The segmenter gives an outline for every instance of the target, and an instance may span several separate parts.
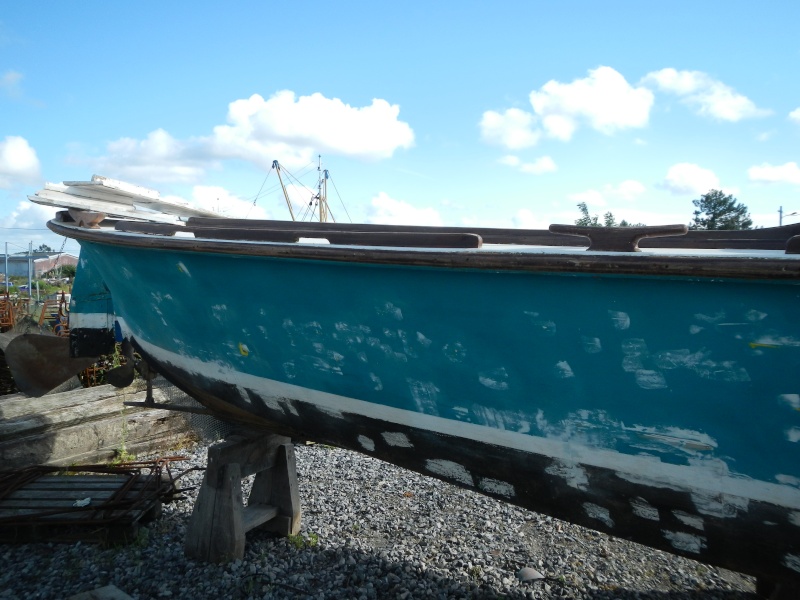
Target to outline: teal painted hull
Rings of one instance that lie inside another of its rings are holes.
[[[225,418],[276,431],[345,446],[550,514],[670,551],[777,580],[800,577],[800,284],[796,279],[771,280],[675,276],[644,276],[457,268],[315,260],[117,246],[83,240],[81,260],[92,276],[78,276],[73,294],[75,323],[102,323],[97,307],[84,308],[81,299],[113,298],[114,319],[156,368]],[[729,547],[738,535],[746,542],[734,555]]]
[[[782,477],[800,477],[800,412],[795,397],[800,390],[800,284],[792,283],[766,285],[762,282],[462,271],[257,258],[159,252],[87,246],[83,253],[103,274],[117,309],[133,336],[167,350],[244,373],[410,411],[637,454],[645,451],[677,465],[702,460],[721,461],[732,474],[777,482]]]

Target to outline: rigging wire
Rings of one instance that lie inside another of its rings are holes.
[[[333,186],[340,203],[345,212],[350,223],[353,222],[351,217],[339,193],[333,178],[329,174],[329,178]]]

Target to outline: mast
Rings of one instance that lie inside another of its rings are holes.
[[[318,155],[318,171],[319,175],[318,184],[318,194],[317,194],[319,213],[319,218],[320,222],[327,222],[329,213],[327,205],[327,185],[328,173],[327,169],[321,169],[321,155]]]
[[[277,173],[282,190],[292,219],[294,221],[296,220],[290,199],[289,199],[287,191],[281,177],[281,169],[278,161],[274,160],[272,165],[275,169]]]

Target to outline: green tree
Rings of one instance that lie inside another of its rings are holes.
[[[38,252],[54,252],[55,250],[48,245],[46,244],[42,244],[35,250],[33,251]]]
[[[587,227],[598,227],[602,226],[609,227],[623,227],[640,226],[641,224],[632,225],[623,219],[618,224],[614,215],[610,211],[605,213],[603,217],[603,223],[600,223],[598,215],[591,216],[588,211],[588,208],[585,202],[582,202],[577,205],[581,213],[581,217],[575,221],[575,225]]]
[[[719,190],[712,189],[698,199],[692,201],[695,207],[693,222],[689,224],[689,229],[696,230],[743,230],[752,229],[753,223],[746,206],[737,202],[736,198]]]

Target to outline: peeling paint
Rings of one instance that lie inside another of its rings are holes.
[[[252,404],[252,402],[250,396],[245,388],[241,386],[237,386],[237,393],[238,391],[240,397],[244,403],[248,404]]]
[[[657,428],[638,425],[624,428],[643,438],[673,447],[684,451],[690,454],[711,451],[717,448],[718,444],[711,436],[701,432],[675,427]]]
[[[481,384],[486,387],[493,390],[500,391],[508,390],[509,387],[507,381],[508,375],[505,368],[500,368],[485,372],[479,373],[478,379]]]
[[[794,525],[800,527],[800,511],[793,511],[789,513],[788,518],[789,522]]]
[[[375,374],[370,372],[369,376],[374,385],[373,384],[373,389],[376,391],[380,391],[383,389],[383,385],[381,379]]]
[[[442,350],[447,359],[454,363],[459,363],[463,362],[466,356],[466,349],[459,341],[454,343],[445,345]]]
[[[582,336],[581,338],[582,346],[584,351],[589,354],[594,354],[602,352],[602,346],[600,338]]]
[[[792,427],[785,432],[788,442],[796,442],[800,441],[800,428],[796,427]]]
[[[564,479],[568,486],[585,491],[588,489],[589,480],[586,471],[578,464],[559,461],[555,461],[545,469],[545,473]]]
[[[285,415],[285,411],[278,399],[270,396],[266,396],[262,398],[264,405],[270,409],[277,411]]]
[[[300,416],[296,408],[293,403],[291,399],[285,398],[287,399],[282,399],[282,403],[286,410],[290,413],[295,416]]]
[[[800,573],[800,556],[793,554],[786,554],[783,559],[783,564],[787,567],[799,573]]]
[[[783,394],[779,396],[779,401],[787,405],[795,410],[800,411],[800,394]]]
[[[697,490],[692,492],[691,497],[694,504],[699,513],[720,518],[732,518],[737,517],[739,513],[748,511],[749,501],[745,498],[738,497],[720,493],[710,492],[702,492]]]
[[[608,314],[611,319],[613,325],[615,329],[620,330],[625,330],[629,329],[630,325],[630,318],[628,314],[624,312],[608,310]]]
[[[596,504],[585,502],[583,506],[585,512],[589,517],[603,522],[607,527],[612,528],[614,527],[614,522],[610,515],[609,510]]]
[[[479,480],[478,487],[484,491],[510,498],[514,497],[516,494],[514,486],[509,483],[490,478],[483,478]]]
[[[191,278],[192,276],[190,272],[183,262],[178,262],[177,265],[179,272],[183,273]]]
[[[406,434],[401,432],[382,432],[382,436],[384,440],[389,446],[407,448],[413,448],[413,445]]]
[[[439,390],[433,382],[424,382],[407,379],[407,381],[412,398],[419,412],[438,416],[438,396]]]
[[[643,389],[663,389],[668,387],[664,377],[659,371],[641,369],[635,372],[635,378],[637,385]]]
[[[702,518],[698,516],[689,514],[685,512],[677,510],[673,510],[672,512],[675,517],[684,524],[695,529],[702,531],[704,530],[704,522]]]
[[[800,479],[794,476],[783,474],[777,474],[775,477],[776,481],[783,484],[798,487],[800,487]]]
[[[373,440],[368,437],[363,435],[359,435],[357,440],[362,447],[366,450],[372,452],[375,450],[375,444]]]
[[[285,374],[288,379],[295,379],[297,375],[297,370],[295,365],[293,361],[288,361],[282,364],[283,368]]]
[[[636,497],[631,500],[630,503],[633,513],[637,516],[646,519],[656,521],[660,520],[658,509],[650,504],[644,499],[640,497]]]
[[[452,461],[440,459],[429,459],[425,461],[426,469],[430,472],[452,480],[457,481],[467,486],[474,487],[473,477],[463,465]]]
[[[575,375],[571,367],[567,361],[560,361],[556,363],[553,372],[555,377],[561,379],[565,379],[574,378]]]
[[[675,549],[685,552],[699,554],[706,546],[706,538],[685,532],[676,532],[663,530],[664,536],[671,544]]]
[[[376,309],[379,315],[387,315],[394,319],[398,321],[403,321],[403,315],[401,309],[397,307],[391,302],[387,302]]]
[[[533,322],[533,326],[537,332],[549,337],[555,336],[557,332],[556,323],[551,320],[538,320]]]

